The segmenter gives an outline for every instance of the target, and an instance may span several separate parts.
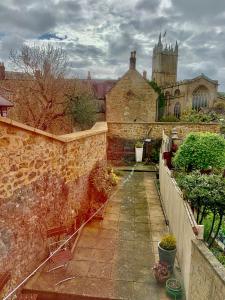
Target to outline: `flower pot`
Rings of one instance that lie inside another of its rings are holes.
[[[176,254],[176,248],[173,250],[166,250],[161,247],[160,248],[160,243],[158,243],[158,249],[160,262],[166,262],[168,264],[168,268],[171,273],[173,272],[174,263]]]
[[[166,282],[166,281],[170,276],[170,274],[168,270],[168,266],[167,263],[163,262],[159,262],[155,264],[152,269],[153,271],[154,276],[156,280],[159,284],[162,284]]]
[[[164,276],[160,274],[159,274],[156,272],[153,273],[156,280],[159,284],[161,284],[165,283],[167,279],[168,279],[170,275],[168,274],[169,275],[164,275]]]
[[[166,291],[168,295],[173,297],[174,299],[178,299],[182,297],[182,288],[180,283],[177,279],[173,278],[166,280]]]
[[[135,146],[135,154],[136,162],[142,162],[143,154],[143,147],[141,148],[136,148]]]

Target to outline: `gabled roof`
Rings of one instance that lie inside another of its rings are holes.
[[[10,71],[6,71],[5,74],[5,79],[8,80],[31,80],[31,76],[30,76],[27,74],[23,72]]]
[[[200,79],[204,79],[208,81],[209,82],[210,82],[215,85],[218,85],[218,81],[216,80],[211,79],[207,76],[205,74],[201,73],[200,75],[191,79],[186,79],[175,82],[175,83],[164,86],[163,85],[163,89],[170,88],[170,87],[174,87],[182,85],[188,84]]]
[[[95,95],[98,99],[105,99],[106,94],[107,94],[116,83],[119,80],[94,80],[90,79],[92,80],[87,80],[92,87]]]
[[[11,107],[14,105],[9,101],[5,99],[5,98],[0,95],[0,106]]]
[[[124,75],[117,80],[115,81],[114,85],[110,88],[106,94],[110,93],[113,88],[116,87],[116,86],[119,82],[123,80],[123,78],[127,76],[127,73],[128,75],[131,71],[132,73],[134,72],[138,78],[142,80],[147,83],[147,80],[135,69],[129,69]],[[150,85],[148,85],[150,89],[152,89]]]
[[[200,73],[202,74],[198,76],[190,80],[190,81],[194,81],[202,78],[208,81],[213,83],[214,84],[218,84],[218,81],[216,80],[211,79],[203,73]]]

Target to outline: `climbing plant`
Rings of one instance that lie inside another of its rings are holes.
[[[158,95],[157,103],[158,105],[158,120],[159,120],[163,117],[165,108],[165,97],[163,93],[161,88],[159,87],[155,81],[149,81],[149,84],[154,90]]]

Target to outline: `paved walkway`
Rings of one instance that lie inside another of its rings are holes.
[[[124,175],[117,190],[110,200],[106,208],[103,221],[93,221],[84,228],[75,251],[73,259],[70,263],[66,273],[77,276],[72,280],[56,286],[54,284],[56,277],[43,271],[32,279],[26,286],[26,290],[35,290],[42,294],[38,299],[121,299],[144,300],[161,300],[168,299],[165,294],[164,288],[160,288],[156,283],[151,270],[154,263],[158,258],[157,244],[163,234],[166,230],[165,222],[160,205],[154,181],[154,173],[136,172],[124,172]]]

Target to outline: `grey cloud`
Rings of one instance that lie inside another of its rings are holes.
[[[105,55],[103,50],[96,47],[92,45],[87,45],[76,43],[78,44],[73,44],[71,48],[71,43],[70,46],[70,52],[73,53],[78,56],[81,57],[88,59],[89,58],[94,58],[92,59],[100,58]]]
[[[61,0],[57,1],[53,0],[44,1],[36,0],[3,0],[0,5],[0,59],[7,59],[10,48],[19,47],[24,42],[32,42],[47,33],[56,33],[60,36],[69,36],[66,40],[51,41],[65,48],[71,61],[71,72],[87,75],[88,68],[92,70],[96,77],[102,78],[106,77],[116,78],[122,75],[128,68],[130,51],[137,49],[137,67],[141,72],[144,68],[151,74],[151,62],[152,50],[158,39],[159,31],[168,31],[163,43],[173,43],[178,39],[179,47],[179,79],[196,76],[203,72],[208,76],[218,80],[222,83],[220,89],[224,88],[225,79],[221,68],[225,65],[225,53],[224,49],[225,31],[225,9],[224,0],[219,0],[215,3],[211,0],[171,0],[172,6],[161,11],[160,6],[161,0],[106,0]]]
[[[173,8],[181,12],[185,19],[188,18],[194,19],[198,22],[201,19],[211,16],[216,17],[214,16],[218,15],[225,10],[224,0],[218,0],[214,1],[210,0],[199,1],[193,0],[172,0]]]
[[[8,36],[4,36],[0,42],[0,61],[3,61],[9,64],[7,65],[11,67],[14,67],[10,65],[10,64],[9,60],[8,62],[10,50],[15,49],[17,49],[21,47],[25,41],[22,36],[16,35],[10,35]]]
[[[156,11],[159,6],[160,2],[159,0],[139,0],[137,4],[136,5],[136,9],[147,11],[151,11],[152,12]]]
[[[130,31],[132,30],[137,32],[141,32],[147,34],[152,34],[155,30],[157,33],[157,35],[160,31],[160,28],[166,27],[169,21],[167,17],[159,16],[161,17],[142,18],[141,19],[135,18],[128,20],[120,24],[120,29],[124,31]]]
[[[49,11],[43,8],[32,8],[22,9],[22,7],[18,8],[11,8],[4,5],[0,4],[0,24],[1,30],[13,33],[21,32],[25,36],[31,36],[31,32],[33,34],[42,33],[48,31],[56,26],[56,21],[54,15]]]

